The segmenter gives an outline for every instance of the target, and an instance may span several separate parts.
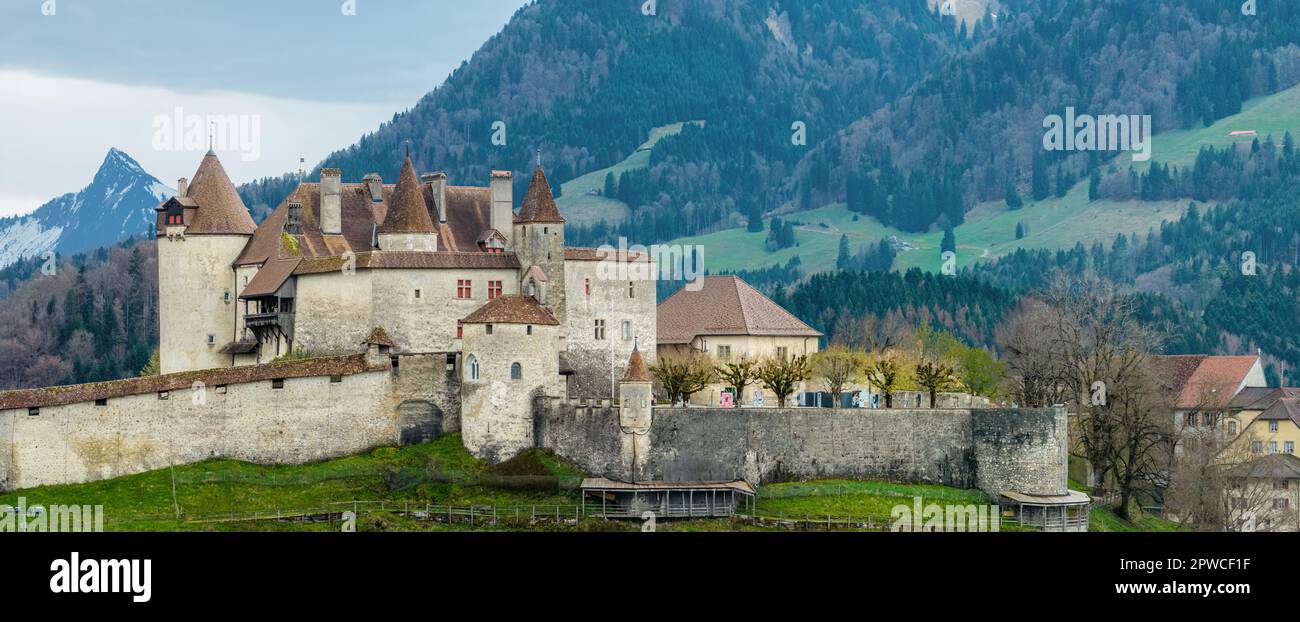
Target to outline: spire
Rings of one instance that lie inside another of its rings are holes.
[[[434,233],[435,229],[424,200],[423,194],[409,154],[409,145],[408,154],[404,162],[395,188],[391,198],[387,214],[383,223],[378,227],[377,232],[381,234],[404,233]]]
[[[559,211],[542,168],[539,164],[535,169],[526,194],[522,202],[521,208],[515,219],[516,223],[564,223],[565,221]]]

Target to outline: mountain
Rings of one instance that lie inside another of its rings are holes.
[[[149,174],[129,154],[111,148],[89,185],[77,192],[64,194],[44,204],[30,214],[0,219],[0,269],[21,260],[39,256],[50,250],[66,255],[114,244],[124,239],[142,234],[150,230],[155,220],[154,209],[159,201],[176,193]]]

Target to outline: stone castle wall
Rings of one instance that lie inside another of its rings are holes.
[[[756,483],[793,479],[839,477],[929,483],[983,490],[993,495],[1006,490],[1036,494],[1060,494],[1066,491],[1067,453],[1064,412],[1051,409],[915,410],[749,409],[655,408],[649,431],[637,445],[633,461],[613,459],[628,450],[610,438],[620,428],[616,409],[582,408],[570,403],[546,401],[539,403],[536,423],[538,444],[578,462],[592,473],[619,479],[691,481],[744,479]]]

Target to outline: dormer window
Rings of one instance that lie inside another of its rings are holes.
[[[302,234],[303,210],[303,206],[301,202],[296,201],[288,203],[284,232],[293,235]]]

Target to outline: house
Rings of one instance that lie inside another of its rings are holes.
[[[1241,392],[1249,388],[1259,388],[1267,386],[1259,356],[1163,355],[1152,357],[1152,367],[1173,415],[1174,429],[1186,435],[1197,435],[1223,430],[1226,415],[1232,411],[1230,405]]]
[[[1228,489],[1227,510],[1240,529],[1245,531],[1268,532],[1272,531],[1293,532],[1300,531],[1300,456],[1278,453],[1260,457],[1250,462],[1232,467],[1229,472],[1234,478],[1234,484]]]
[[[774,356],[784,358],[817,353],[822,334],[782,308],[738,276],[706,276],[697,288],[685,287],[664,300],[657,308],[657,328],[658,352],[660,356],[680,356],[701,353],[720,363],[745,357],[756,360]],[[693,404],[715,405],[720,402],[721,384],[715,384],[691,397]],[[747,388],[739,400],[744,404],[751,404],[756,393],[763,389],[756,385]]]

